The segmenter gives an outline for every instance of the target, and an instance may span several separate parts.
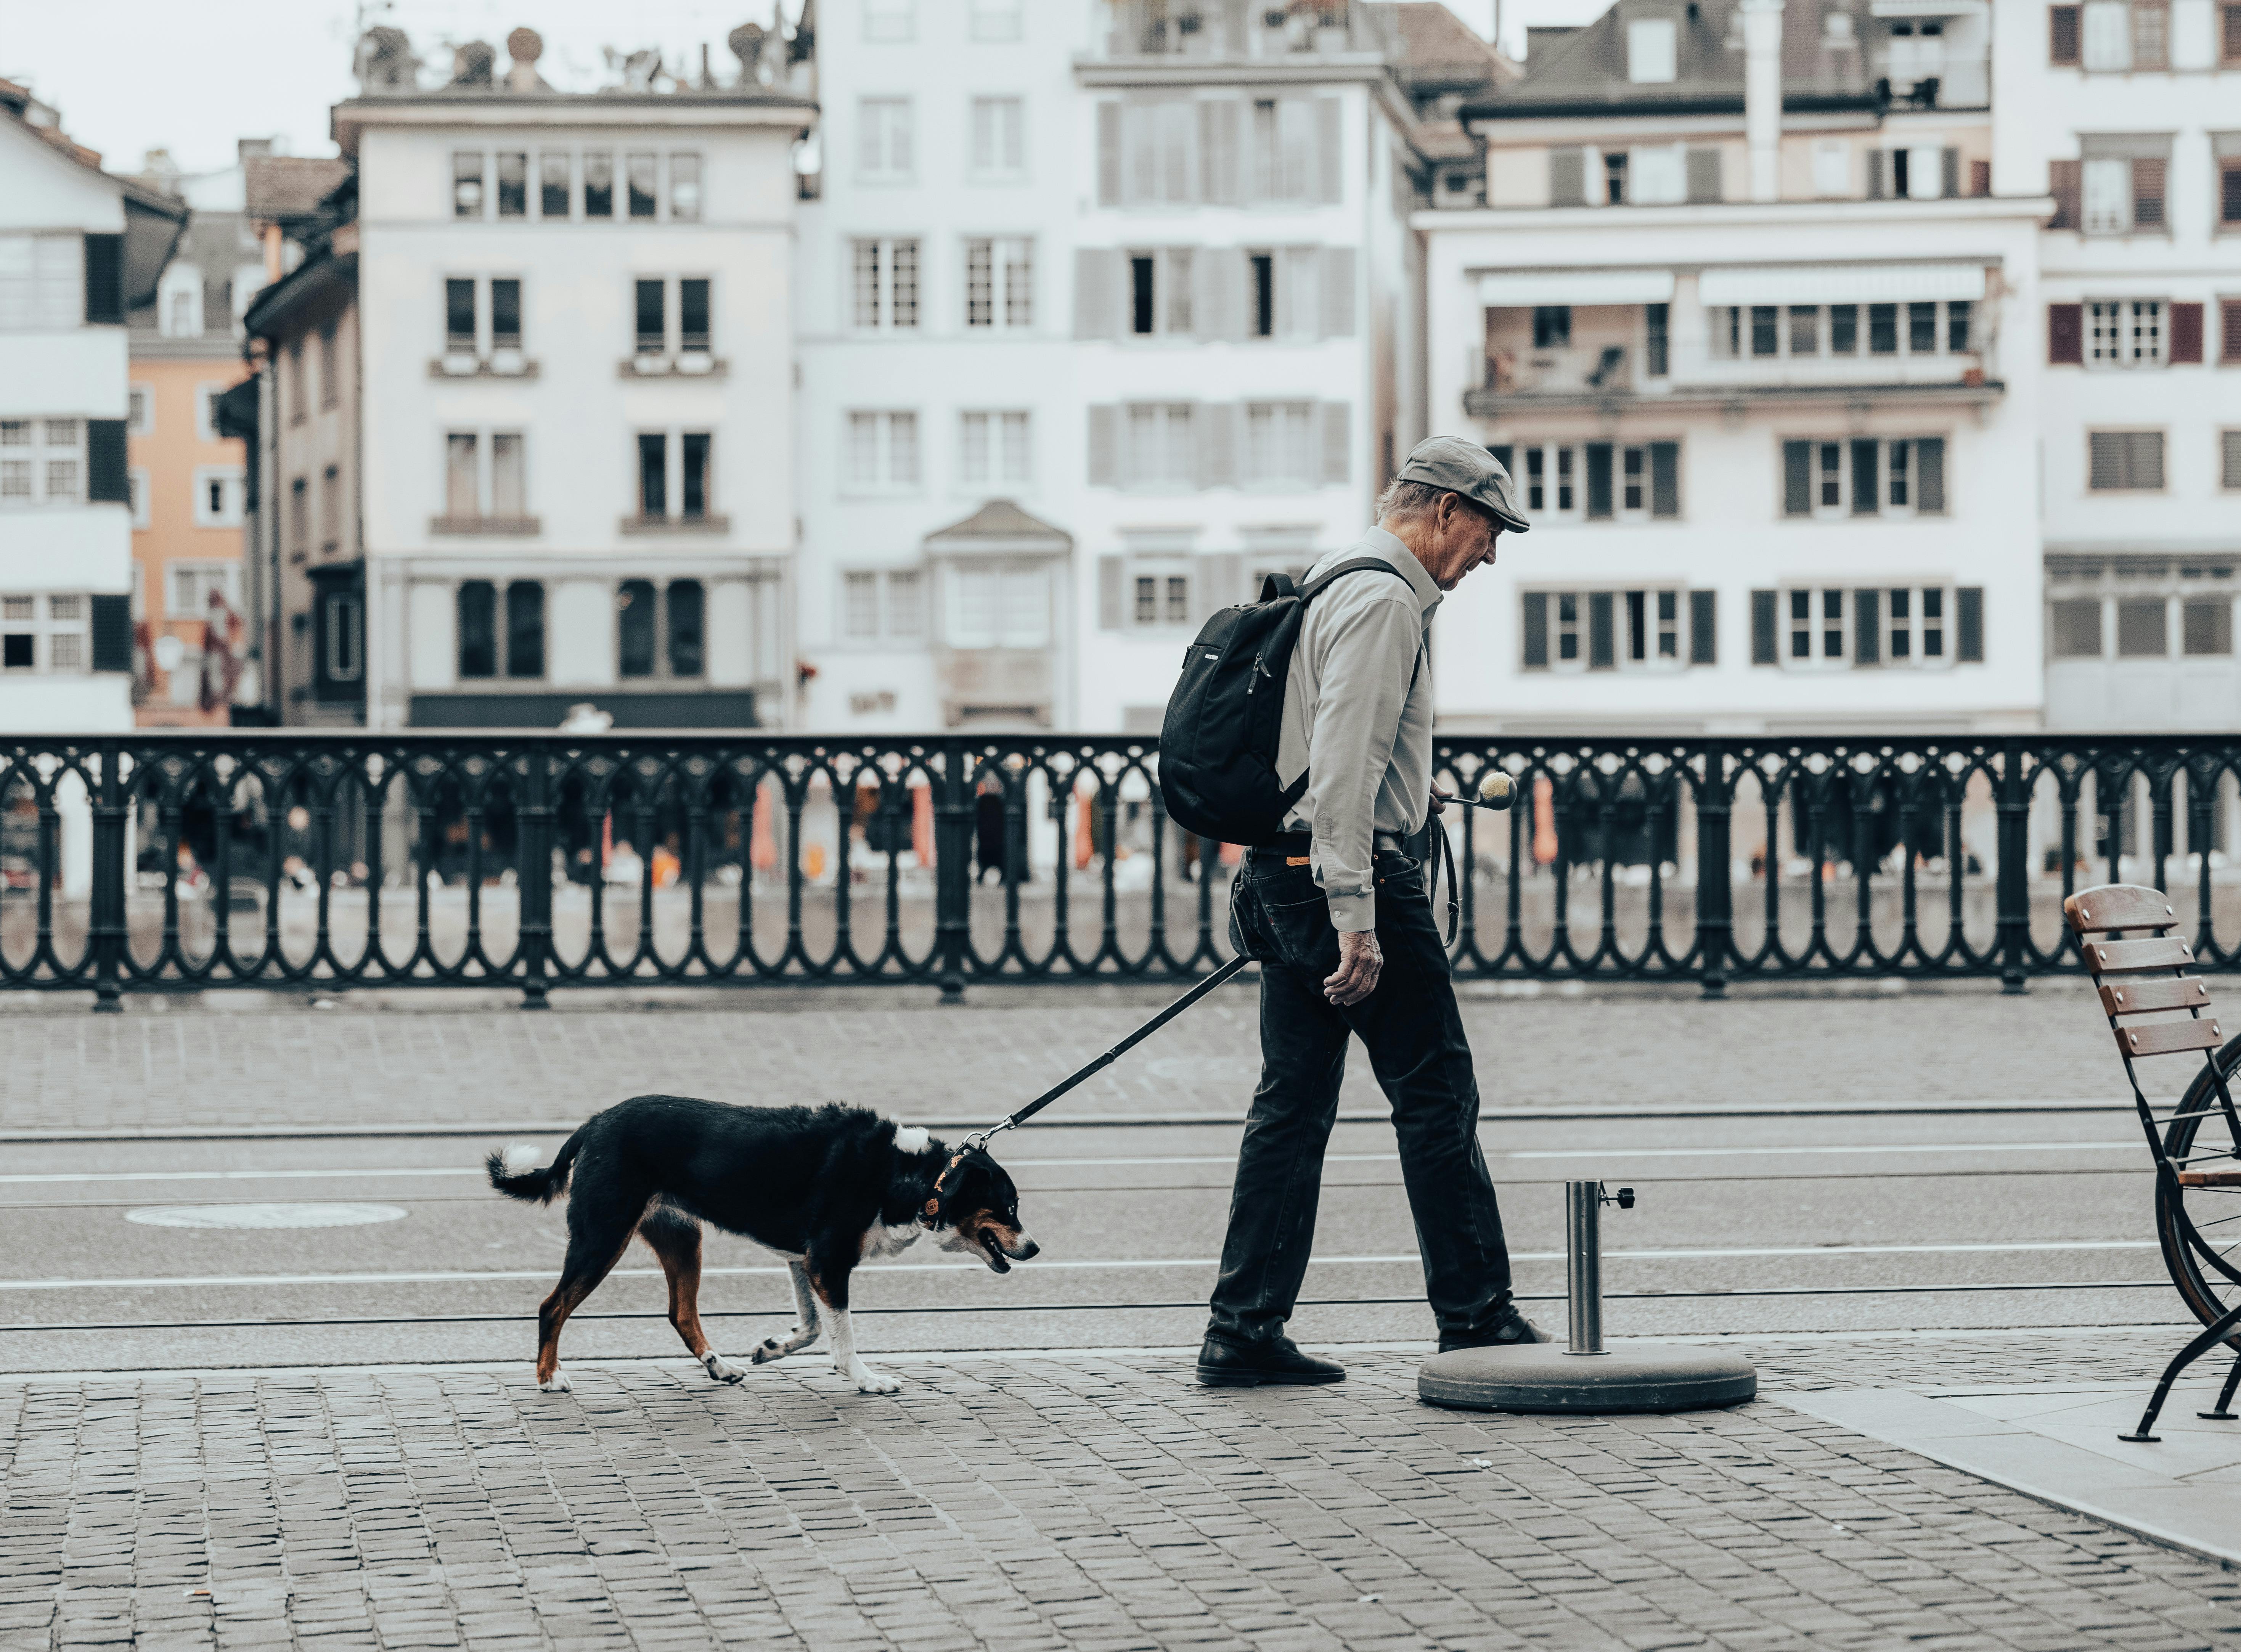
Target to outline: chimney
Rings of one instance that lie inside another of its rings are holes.
[[[1739,9],[1745,43],[1745,126],[1749,164],[1749,190],[1752,201],[1769,202],[1780,199],[1780,145],[1782,124],[1782,41],[1783,0],[1740,0]]]

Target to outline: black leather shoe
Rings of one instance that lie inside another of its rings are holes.
[[[1197,1381],[1205,1386],[1318,1385],[1344,1381],[1347,1373],[1340,1363],[1303,1354],[1287,1336],[1279,1336],[1265,1343],[1241,1346],[1210,1337],[1205,1339],[1196,1366]]]
[[[1505,1308],[1502,1316],[1485,1331],[1442,1334],[1438,1351],[1442,1354],[1461,1349],[1482,1347],[1502,1347],[1549,1342],[1553,1339],[1522,1315],[1513,1304]]]

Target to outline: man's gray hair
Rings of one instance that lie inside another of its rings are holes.
[[[1432,512],[1443,493],[1454,491],[1420,481],[1396,478],[1388,484],[1376,500],[1375,507],[1375,519],[1379,522],[1393,519],[1405,519]]]

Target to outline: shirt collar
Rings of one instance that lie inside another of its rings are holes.
[[[1367,531],[1361,548],[1391,564],[1408,581],[1419,601],[1421,612],[1428,619],[1445,597],[1417,558],[1400,538],[1381,527],[1373,526]]]

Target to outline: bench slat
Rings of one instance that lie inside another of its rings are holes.
[[[2217,1020],[2208,1017],[2146,1026],[2117,1027],[2114,1033],[2120,1052],[2133,1057],[2213,1048],[2225,1041]]]
[[[2210,1003],[2206,983],[2198,978],[2190,976],[2140,980],[2125,979],[2101,985],[2098,989],[2105,1012],[2111,1016],[2177,1009],[2206,1009]]]
[[[2195,962],[2189,942],[2176,935],[2151,940],[2106,942],[2088,940],[2080,943],[2084,960],[2092,973],[2099,977],[2122,972],[2180,967]]]
[[[2064,914],[2073,931],[2080,934],[2138,928],[2158,929],[2172,926],[2178,921],[2171,897],[2162,892],[2141,886],[2110,885],[2079,892],[2064,902]]]

